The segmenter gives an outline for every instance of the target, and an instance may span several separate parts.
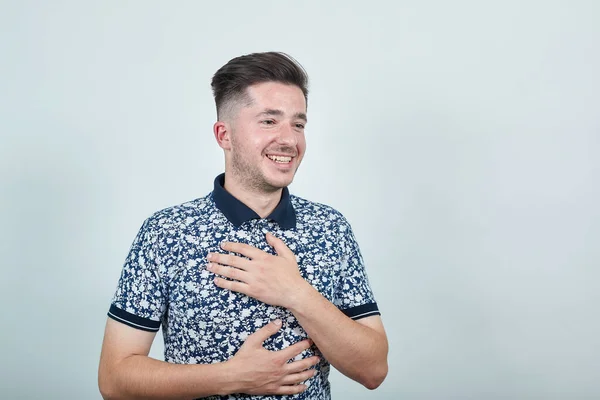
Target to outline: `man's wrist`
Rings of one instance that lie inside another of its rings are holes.
[[[241,388],[240,372],[232,358],[224,362],[220,363],[221,369],[219,376],[223,379],[220,385],[219,392],[215,394],[222,396],[227,396],[231,394],[244,392],[242,386]]]
[[[318,293],[310,283],[303,279],[302,279],[300,284],[297,285],[289,294],[286,298],[286,304],[282,305],[285,308],[289,310],[293,313],[301,312],[303,306],[307,304],[311,297]]]

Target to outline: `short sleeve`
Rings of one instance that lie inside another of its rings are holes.
[[[362,255],[358,244],[356,240],[350,224],[344,219],[340,227],[340,233],[342,237],[341,244],[344,253],[340,270],[340,275],[336,287],[334,298],[334,304],[349,317],[355,320],[375,315],[380,315],[380,313],[371,288],[369,282]]]
[[[166,297],[159,271],[160,260],[158,248],[159,244],[157,231],[152,225],[149,218],[143,224],[134,240],[124,264],[116,291],[112,300],[108,315],[111,318],[137,329],[153,332],[159,331],[162,318],[166,308]]]

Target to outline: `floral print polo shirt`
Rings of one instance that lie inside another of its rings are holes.
[[[308,337],[291,312],[281,307],[268,305],[245,295],[217,287],[213,281],[215,275],[206,269],[208,252],[225,252],[219,247],[222,241],[246,243],[275,255],[265,236],[267,231],[282,239],[295,254],[302,277],[350,318],[355,319],[380,314],[369,283],[361,254],[350,225],[342,214],[330,207],[291,195],[285,187],[280,202],[270,216],[263,219],[224,189],[224,173],[215,178],[214,190],[204,197],[159,211],[144,221],[129,251],[108,315],[112,319],[144,331],[157,331],[162,325],[165,362],[185,364],[206,364],[226,361],[234,355],[248,337],[270,321],[278,318],[282,320],[282,329],[263,344],[267,350],[280,350]],[[303,393],[291,396],[253,396],[242,394],[208,397],[208,399],[330,399],[329,364],[322,356],[320,363],[314,367],[319,373],[305,382],[308,387]],[[319,353],[315,346],[298,355],[297,359],[306,358]]]

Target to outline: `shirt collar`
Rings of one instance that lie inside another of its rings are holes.
[[[245,222],[254,219],[261,219],[258,214],[228,192],[224,189],[225,173],[216,176],[214,183],[213,198],[217,207],[227,218],[234,226],[239,227]],[[291,202],[288,188],[284,186],[280,202],[270,215],[266,218],[274,221],[278,223],[282,229],[288,229],[296,227],[296,216],[295,211]]]

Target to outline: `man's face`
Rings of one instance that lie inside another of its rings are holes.
[[[272,192],[289,185],[292,181],[303,157],[306,147],[304,132],[306,121],[306,100],[300,87],[274,82],[267,82],[250,86],[246,92],[252,100],[250,105],[239,106],[237,114],[232,120],[231,146],[230,153],[226,159],[227,166],[237,182],[248,188],[265,192]]]

